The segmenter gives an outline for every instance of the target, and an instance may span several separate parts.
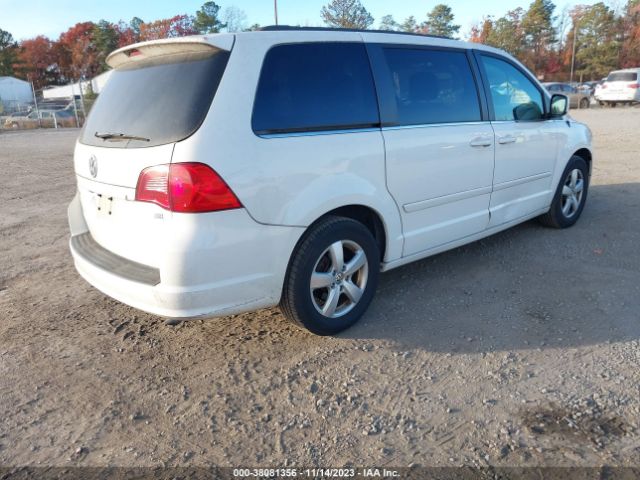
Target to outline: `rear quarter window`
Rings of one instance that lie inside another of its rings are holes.
[[[274,46],[265,57],[257,89],[252,119],[252,129],[258,135],[352,129],[376,127],[380,123],[376,95],[370,66],[364,43],[305,43]]]
[[[465,52],[449,50],[436,50],[400,47],[383,48],[397,110],[397,125],[413,125],[447,123],[473,122],[481,120],[481,112],[477,87]]]
[[[610,82],[623,81],[628,82],[637,81],[639,75],[635,72],[613,72],[608,76],[607,81]]]

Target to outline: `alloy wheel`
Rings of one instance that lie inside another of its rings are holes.
[[[572,218],[578,211],[581,205],[584,193],[584,189],[585,185],[583,172],[579,169],[573,169],[568,175],[565,180],[562,191],[562,201],[561,206],[563,215],[567,218]]]
[[[350,240],[341,240],[333,243],[321,254],[313,269],[310,281],[310,291],[313,304],[317,311],[324,316],[330,318],[338,318],[347,314],[355,308],[365,291],[369,274],[369,267],[367,257],[363,248],[355,242]]]

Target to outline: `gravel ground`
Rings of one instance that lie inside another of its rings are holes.
[[[384,274],[375,302],[359,325],[337,338],[318,338],[289,325],[276,309],[221,319],[189,322],[174,326],[111,300],[84,282],[75,272],[67,248],[66,206],[73,196],[72,149],[76,131],[41,131],[0,134],[0,165],[2,172],[0,235],[0,466],[44,465],[49,466],[323,466],[559,466],[640,465],[640,257],[638,250],[640,235],[640,109],[603,109],[574,112],[577,118],[588,123],[595,134],[596,161],[588,205],[580,222],[568,231],[549,230],[531,222],[479,242]]]

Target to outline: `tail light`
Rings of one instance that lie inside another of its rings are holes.
[[[187,213],[199,213],[235,209],[243,207],[233,192],[220,176],[207,165],[199,163],[176,163],[176,164],[153,166],[142,171],[139,177],[136,189],[136,201],[155,203],[163,208],[176,212]]]
[[[601,87],[602,89],[606,89],[607,88],[607,84],[605,83],[606,84],[602,84]]]
[[[639,83],[636,83],[628,85],[629,88],[636,89],[640,88],[640,84]]]

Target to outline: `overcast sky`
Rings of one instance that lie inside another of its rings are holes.
[[[0,28],[9,31],[17,40],[43,35],[55,39],[72,25],[82,21],[96,21],[103,19],[114,22],[121,20],[128,21],[135,16],[150,21],[184,13],[193,14],[206,0],[144,0],[140,1],[118,0],[0,0]],[[452,7],[457,23],[461,25],[461,35],[466,37],[471,26],[485,15],[501,16],[508,10],[520,7],[527,8],[531,0],[481,0],[469,1],[455,0],[445,1],[403,0],[392,2],[385,0],[362,0],[365,6],[375,18],[377,25],[381,17],[392,13],[398,22],[413,14],[421,22],[436,3],[446,3]],[[320,9],[329,0],[278,0],[280,24],[322,25]],[[274,23],[274,0],[216,0],[221,7],[235,6],[245,11],[249,24],[269,25]],[[596,0],[570,1],[557,0],[557,13],[566,5],[591,4]]]

